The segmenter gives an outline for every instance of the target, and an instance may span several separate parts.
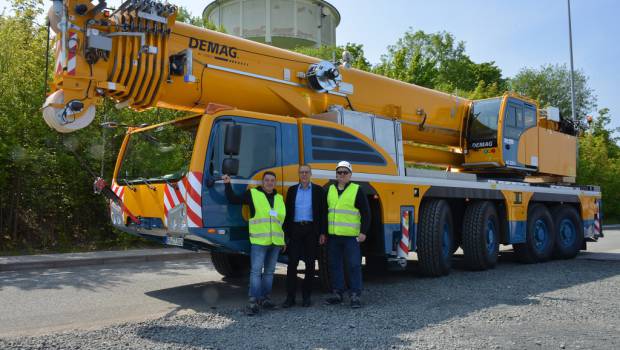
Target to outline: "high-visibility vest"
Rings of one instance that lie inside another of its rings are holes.
[[[337,187],[332,184],[329,189],[327,198],[328,206],[328,232],[330,235],[345,236],[350,236],[355,237],[359,235],[361,226],[361,216],[359,211],[355,206],[355,200],[360,186],[351,182],[339,197]]]
[[[249,221],[249,238],[251,244],[266,246],[271,245],[284,246],[284,233],[282,227],[285,217],[286,211],[284,201],[282,195],[278,194],[274,195],[274,208],[271,207],[265,193],[253,188],[250,192],[255,210],[255,215]]]

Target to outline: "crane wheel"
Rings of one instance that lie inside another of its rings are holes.
[[[425,275],[435,277],[449,274],[451,267],[452,250],[453,246],[454,228],[451,210],[447,201],[438,199],[431,199],[423,204],[420,211],[420,215],[418,227],[418,236],[417,251],[420,268]]]
[[[552,216],[554,220],[554,225],[556,233],[556,238],[553,253],[553,257],[559,259],[569,259],[573,258],[577,255],[583,244],[584,237],[582,220],[577,210],[573,207],[569,205],[561,205],[552,209]]]
[[[466,209],[463,222],[463,230],[462,247],[464,252],[465,264],[469,269],[476,270],[484,270],[492,268],[497,264],[499,249],[499,220],[493,203],[489,201],[478,201],[470,204]]]
[[[526,231],[526,242],[513,245],[515,253],[520,261],[524,263],[534,263],[547,261],[551,258],[555,243],[556,232],[554,228],[554,221],[548,209],[543,204],[532,204],[528,212]]]
[[[217,252],[211,252],[211,259],[216,271],[225,277],[236,278],[247,276],[249,274],[250,266],[250,260],[249,256],[238,254],[233,254]]]

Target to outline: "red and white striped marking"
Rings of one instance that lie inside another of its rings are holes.
[[[125,188],[120,186],[118,186],[116,182],[113,182],[111,188],[114,193],[123,201],[124,199]]]
[[[112,182],[111,188],[114,193],[119,197],[121,201],[123,201],[125,188],[117,185],[116,182]],[[113,211],[113,206],[118,206],[111,200],[109,200],[110,215],[111,217],[112,222],[114,223],[114,216],[112,215]],[[123,221],[124,219],[124,215],[125,213],[123,211]]]
[[[167,184],[164,191],[164,212],[167,226],[167,216],[169,211],[179,205],[185,203],[187,212],[188,226],[192,228],[203,227],[202,220],[201,200],[202,180],[202,173],[198,172],[190,172],[181,180],[174,184]]]
[[[76,71],[77,63],[77,54],[78,36],[76,32],[71,32],[69,35],[69,39],[67,44],[68,48],[67,67],[67,73],[70,75],[75,75]]]
[[[597,237],[601,235],[601,231],[600,214],[600,209],[599,202],[597,201],[595,202],[596,206],[596,211],[594,217],[594,236]]]
[[[398,251],[398,257],[407,258],[409,251],[410,233],[410,229],[409,225],[410,221],[410,210],[405,210],[402,215],[401,230],[402,234],[401,239],[399,243],[397,253]]]
[[[55,70],[55,74],[58,75],[62,74],[63,68],[63,62],[62,64],[63,55],[61,42],[58,39],[55,44],[56,59]]]
[[[185,196],[185,188],[182,185],[185,180],[186,179],[182,179],[182,180],[176,183],[171,184],[167,184],[164,191],[164,213],[166,217],[169,211],[180,204],[185,202],[184,198]],[[181,191],[182,186],[184,191]]]

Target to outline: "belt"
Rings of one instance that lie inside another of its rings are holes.
[[[312,225],[313,223],[313,221],[295,221],[294,223],[298,225],[304,226],[307,225]]]

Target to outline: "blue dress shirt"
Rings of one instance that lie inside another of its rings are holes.
[[[304,189],[300,183],[298,187],[295,204],[295,211],[294,220],[295,222],[306,221],[313,221],[312,204],[312,194],[311,183]]]

